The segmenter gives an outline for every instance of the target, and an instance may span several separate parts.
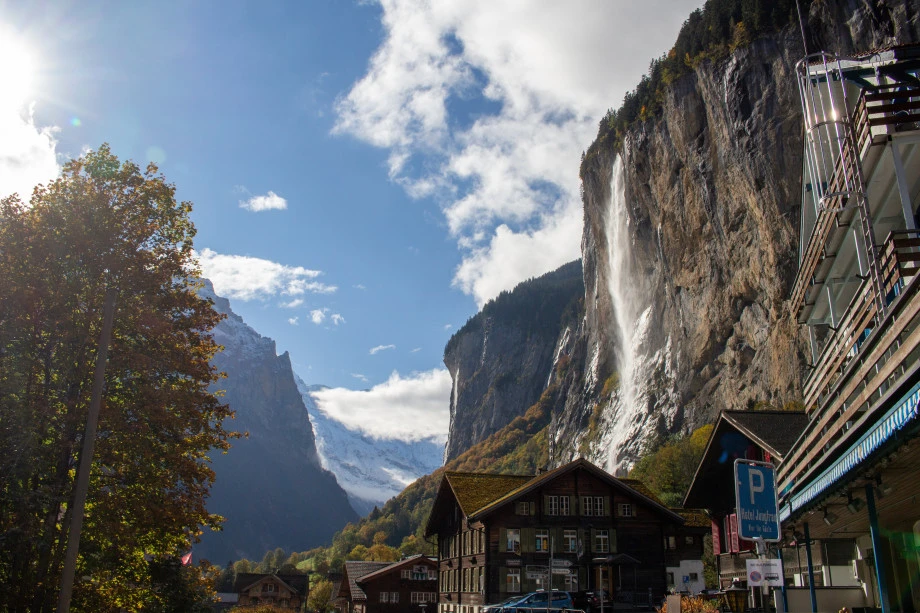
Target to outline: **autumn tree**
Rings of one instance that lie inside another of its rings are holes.
[[[327,579],[323,579],[318,581],[311,587],[307,603],[309,609],[313,611],[318,611],[323,612],[331,610],[331,604],[333,596],[332,591],[333,586],[332,582]]]
[[[0,450],[0,611],[49,611],[54,609],[69,525],[74,476],[86,419],[106,290],[115,291],[116,308],[72,604],[74,611],[139,610],[156,602],[151,560],[167,560],[185,552],[203,528],[217,526],[221,518],[207,512],[204,501],[214,477],[207,456],[228,448],[231,435],[222,424],[231,412],[208,389],[219,377],[209,361],[218,348],[209,332],[221,318],[210,302],[198,296],[199,276],[192,245],[195,229],[189,218],[191,203],[175,201],[175,190],[151,163],[144,171],[132,162],[121,163],[106,145],[66,164],[60,178],[36,189],[27,205],[15,195],[0,201]]]

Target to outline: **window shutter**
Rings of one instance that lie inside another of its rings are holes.
[[[542,514],[544,515],[548,515],[549,513],[549,498],[548,494],[543,496],[543,501]]]
[[[722,553],[721,550],[721,542],[719,524],[716,520],[712,519],[711,523],[713,550],[714,555],[718,555]]]
[[[735,553],[740,551],[740,546],[738,534],[737,515],[735,514],[728,515],[729,525],[729,552]]]
[[[529,508],[530,514],[531,516],[535,515],[535,502],[530,502],[529,504]]]
[[[596,530],[592,527],[589,534],[590,536],[589,551],[593,553],[596,549]]]
[[[505,567],[499,567],[499,593],[507,593],[507,581],[508,569]]]
[[[587,497],[585,496],[581,496],[580,499],[580,515],[584,516],[587,515]]]
[[[521,528],[521,549],[522,553],[531,553],[535,551],[535,528]]]
[[[608,533],[609,535],[609,550],[612,554],[618,552],[617,545],[617,531],[614,529],[610,529]]]
[[[507,542],[507,531],[505,528],[501,528],[499,532],[500,540],[499,551],[508,551]]]
[[[563,528],[556,528],[551,530],[551,535],[552,541],[550,545],[551,549],[554,553],[559,553],[564,551],[564,545]]]
[[[609,496],[605,496],[604,498],[603,496],[603,515],[605,516],[609,516],[611,515],[610,508],[610,498]]]

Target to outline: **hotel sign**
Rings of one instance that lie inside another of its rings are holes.
[[[775,467],[769,463],[736,459],[734,465],[736,511],[738,520],[738,534],[740,538],[751,540],[760,539],[773,542],[781,540],[781,535],[775,481]]]

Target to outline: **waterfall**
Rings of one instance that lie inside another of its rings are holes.
[[[607,244],[608,288],[612,309],[614,334],[616,342],[616,367],[619,373],[619,389],[606,413],[608,430],[604,438],[608,453],[607,470],[614,473],[626,469],[632,461],[621,452],[628,446],[634,454],[648,416],[648,390],[643,375],[648,375],[655,367],[643,347],[648,333],[651,311],[645,284],[634,268],[629,216],[625,194],[624,170],[622,161],[618,155],[614,162],[611,181],[610,197],[605,226]]]

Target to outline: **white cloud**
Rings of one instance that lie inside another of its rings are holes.
[[[392,350],[397,348],[394,344],[389,344],[387,345],[379,345],[374,347],[369,350],[369,355],[375,355],[380,352],[386,350]]]
[[[244,209],[254,212],[259,212],[269,210],[283,210],[287,208],[287,201],[272,191],[268,191],[267,195],[252,196],[247,200],[239,202],[239,206]]]
[[[352,286],[354,287],[353,288],[360,290],[366,290],[366,287],[362,284],[357,284]]]
[[[449,402],[451,387],[451,377],[446,369],[436,369],[403,378],[395,371],[385,383],[374,386],[369,391],[355,391],[342,388],[326,389],[314,392],[319,409],[348,428],[378,439],[392,439],[412,442],[429,439],[441,443],[446,441],[449,423]]]
[[[323,323],[325,319],[326,315],[325,313],[325,309],[315,309],[310,312],[311,319],[313,323],[318,325]]]
[[[298,298],[292,300],[288,302],[283,302],[278,305],[284,308],[296,308],[304,304],[304,300],[302,298]]]
[[[331,318],[330,318],[334,325],[338,326],[338,325],[346,323],[344,318],[341,314],[335,313],[333,315],[332,313]]]
[[[384,39],[370,61],[366,73],[337,104],[336,133],[349,134],[388,151],[391,177],[413,197],[434,197],[440,202],[450,230],[464,256],[453,283],[481,303],[530,276],[541,274],[579,256],[582,217],[578,175],[580,154],[596,135],[598,122],[609,107],[617,107],[625,92],[635,86],[653,58],[665,53],[673,43],[681,23],[702,0],[610,0],[575,0],[563,3],[542,3],[537,11],[529,3],[510,0],[456,0],[430,3],[423,0],[381,0]],[[450,104],[458,100],[488,104]],[[471,109],[466,116],[453,109]]]
[[[297,326],[298,324],[299,317],[294,317],[288,318],[288,323],[291,325]]]
[[[417,347],[410,350],[410,353],[416,353],[420,351],[421,351],[421,347]]]
[[[443,328],[445,331],[450,329],[454,326],[451,324],[445,324],[443,327]]]
[[[197,256],[204,276],[212,281],[216,293],[222,296],[243,300],[266,299],[278,295],[298,296],[307,292],[325,294],[335,292],[337,287],[314,281],[323,273],[298,266],[288,266],[268,260],[247,256],[220,254],[210,249],[204,248]]]
[[[55,134],[59,131],[57,127],[40,127],[35,124],[32,105],[26,109],[4,104],[0,101],[0,169],[0,199],[16,192],[24,203],[29,203],[34,186],[56,179],[60,172],[57,157]]]
[[[364,375],[359,373],[351,373],[352,377],[362,381],[364,382],[368,382],[368,378]]]

